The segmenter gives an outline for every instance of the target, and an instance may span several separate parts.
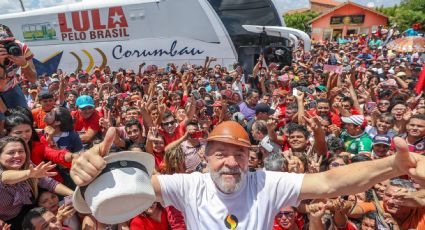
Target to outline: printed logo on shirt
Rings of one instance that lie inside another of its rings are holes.
[[[228,215],[227,216],[224,221],[225,225],[227,228],[232,230],[236,229],[236,228],[238,224],[238,220],[236,216],[230,214]]]

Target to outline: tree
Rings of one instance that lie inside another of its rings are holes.
[[[388,16],[391,25],[397,25],[400,30],[403,31],[411,27],[415,23],[419,23],[425,25],[425,0],[404,0],[400,6],[389,7],[385,8],[377,8],[376,10]]]
[[[301,30],[305,32],[310,32],[310,27],[308,23],[311,20],[315,18],[321,14],[318,12],[313,11],[309,10],[304,12],[298,13],[285,14],[284,16],[284,20],[287,27],[295,28]]]

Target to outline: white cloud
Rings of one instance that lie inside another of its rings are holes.
[[[21,11],[20,4],[19,6],[19,1],[15,0],[0,0],[0,16],[1,14],[17,12]]]
[[[79,0],[22,0],[23,3],[26,10],[30,10],[43,8],[72,3],[73,3]],[[10,13],[17,12],[21,12],[21,9],[20,4],[18,0],[0,0],[0,15]]]

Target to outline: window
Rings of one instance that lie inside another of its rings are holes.
[[[369,28],[365,27],[367,28],[360,28],[359,30],[359,34],[364,34],[368,35],[369,33]]]
[[[325,40],[330,40],[332,36],[333,29],[325,29],[323,33],[323,35],[322,39]]]

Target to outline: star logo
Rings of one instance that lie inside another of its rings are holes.
[[[33,58],[33,62],[35,66],[38,75],[40,75],[45,73],[49,75],[56,73],[56,72],[60,63],[63,52],[64,51],[60,51],[50,56],[42,61],[36,60],[38,59]]]
[[[116,11],[115,14],[109,18],[112,18],[114,24],[117,23],[121,23],[121,19],[122,15],[119,15]]]

